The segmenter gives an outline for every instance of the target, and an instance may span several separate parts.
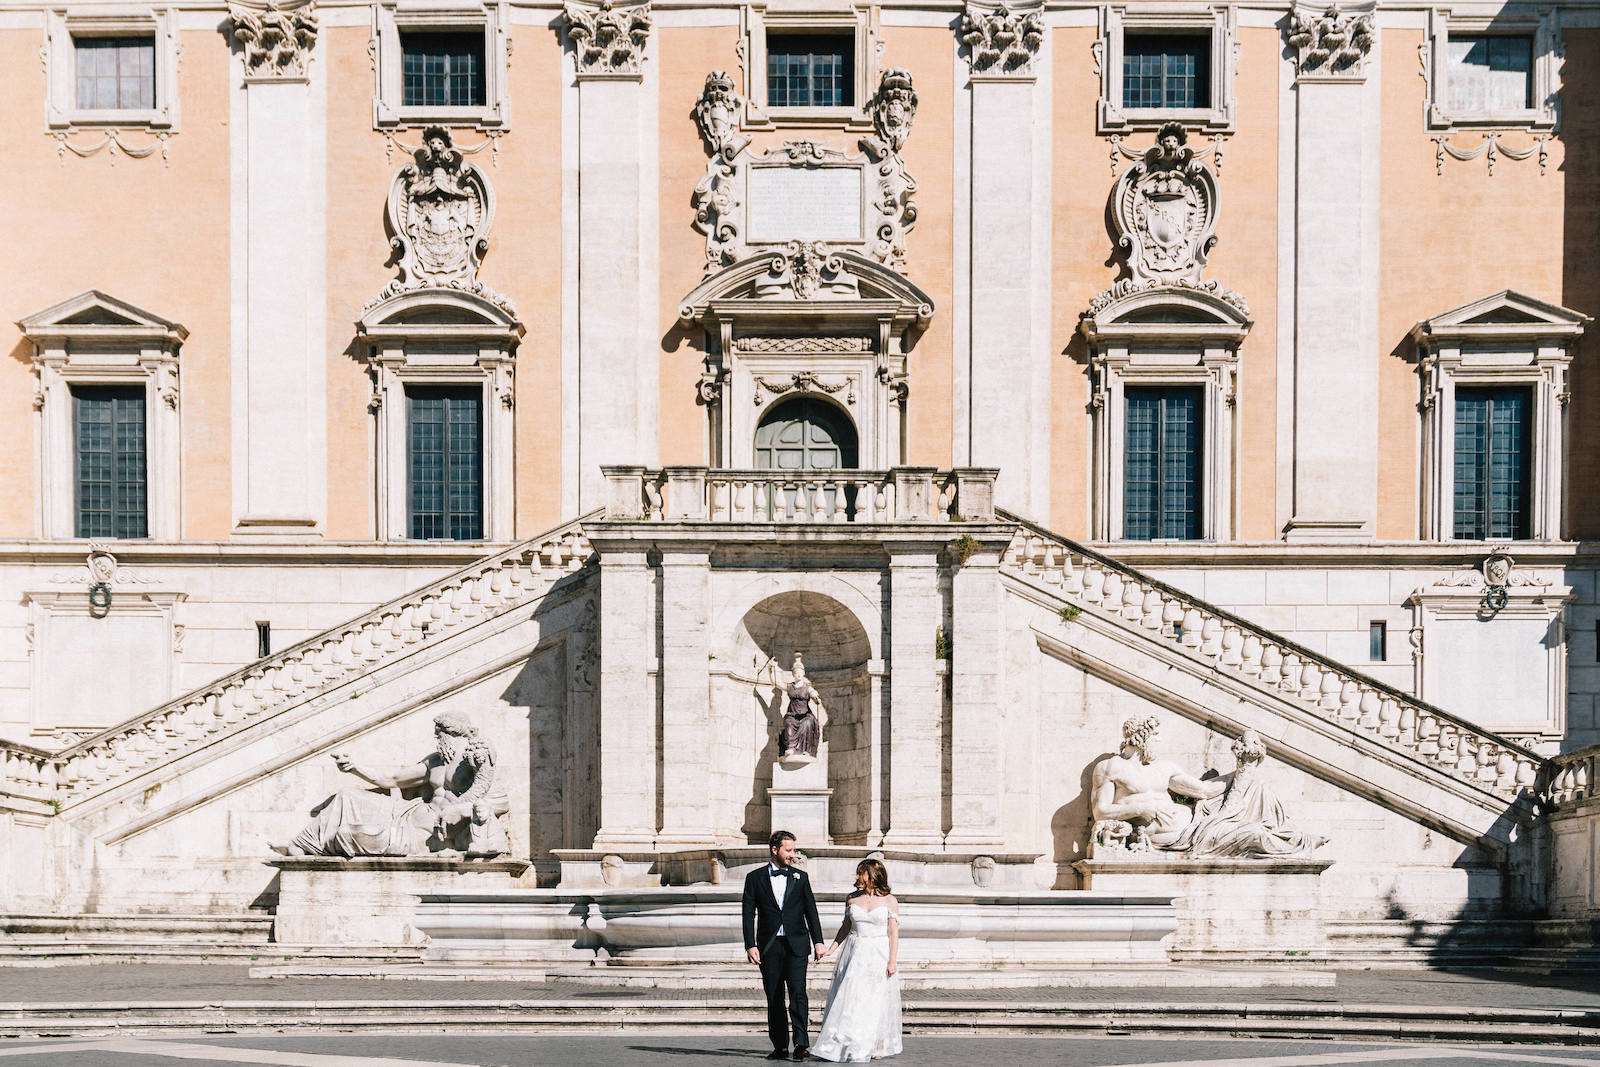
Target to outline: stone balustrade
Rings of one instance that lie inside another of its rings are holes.
[[[593,554],[579,520],[489,556],[402,597],[159,706],[149,712],[52,754],[7,744],[0,796],[28,797],[38,793],[63,807],[109,784],[197,746],[244,721],[260,718],[365,673],[389,656],[450,633],[542,595],[555,581],[584,567]]]
[[[0,741],[0,808],[22,806],[43,807],[48,806],[54,794],[57,775],[57,763],[53,753],[16,742]]]
[[[1547,805],[1557,808],[1593,797],[1596,774],[1600,771],[1600,744],[1552,757],[1545,768],[1544,779],[1540,793]]]
[[[603,467],[609,487],[605,519],[616,521],[662,521],[724,523],[779,523],[813,525],[853,523],[918,523],[964,521],[994,521],[994,468],[965,468],[943,471],[930,467],[903,466],[880,471],[851,469],[794,471],[676,466],[657,470],[628,466]]]
[[[1261,627],[1014,516],[1000,516],[1019,525],[1002,561],[1007,571],[1052,590],[1071,607],[1106,614],[1216,666],[1278,692],[1321,717],[1404,752],[1478,788],[1512,799],[1537,788],[1546,759],[1512,742],[1340,664]],[[1572,773],[1587,782],[1591,767]]]

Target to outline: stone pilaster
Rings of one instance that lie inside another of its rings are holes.
[[[234,35],[241,45],[241,81],[235,85],[231,107],[233,174],[233,394],[234,520],[238,534],[298,535],[319,534],[326,515],[325,309],[325,130],[320,89],[310,77],[318,26],[314,6],[306,2],[280,6],[240,4],[229,7]]]
[[[957,412],[957,454],[971,464],[1001,468],[996,492],[1001,505],[1042,514],[1048,507],[1050,458],[1048,429],[1051,364],[1047,288],[1050,231],[1048,141],[1038,136],[1050,123],[1049,87],[1039,79],[1044,34],[1039,7],[967,4],[962,35],[970,68],[970,212],[957,223],[970,231],[968,330],[964,342],[970,351],[967,410]]]
[[[600,826],[593,847],[599,849],[635,850],[652,847],[656,836],[657,754],[654,618],[655,593],[643,546],[610,550],[600,560],[601,661],[599,710],[601,747],[600,760]]]
[[[943,678],[936,670],[936,630],[943,615],[939,585],[939,544],[919,543],[886,546],[889,552],[890,608],[889,822],[885,840],[886,846],[920,849],[939,846],[943,839],[942,754]]]
[[[709,550],[704,545],[675,545],[663,551],[661,562],[662,628],[662,769],[663,825],[657,845],[663,848],[685,848],[715,843],[712,814],[710,708],[709,663]]]
[[[654,463],[657,453],[657,263],[656,83],[645,74],[650,28],[649,4],[567,4],[567,34],[572,43],[577,104],[576,395],[567,402],[577,406],[577,469],[566,474],[578,479],[580,511],[603,502],[601,464]]]
[[[1378,422],[1377,405],[1380,350],[1377,316],[1379,133],[1378,64],[1365,61],[1374,33],[1370,13],[1303,8],[1291,17],[1289,42],[1297,48],[1294,123],[1295,187],[1292,513],[1284,533],[1291,542],[1367,538],[1376,535]],[[1337,419],[1341,432],[1329,433],[1329,416]]]
[[[945,839],[947,848],[972,849],[999,846],[1002,841],[1001,719],[999,702],[1003,623],[998,550],[983,546],[955,569],[952,576],[951,709],[951,827]]]

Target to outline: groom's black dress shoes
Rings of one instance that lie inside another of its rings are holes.
[[[769,1060],[786,1060],[790,1058],[790,1052],[786,1049],[776,1049],[764,1057]]]
[[[794,1061],[803,1061],[812,1059],[808,1047],[805,1048],[797,1048],[791,1053],[789,1058]]]

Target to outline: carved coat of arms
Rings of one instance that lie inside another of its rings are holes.
[[[1175,123],[1161,128],[1155,145],[1121,174],[1114,193],[1114,216],[1120,247],[1127,253],[1129,273],[1136,282],[1198,282],[1214,237],[1218,196],[1212,171],[1186,145],[1186,133]]]
[[[482,255],[488,250],[487,237],[493,214],[492,195],[482,173],[453,146],[449,132],[439,127],[425,130],[423,146],[415,152],[413,162],[402,167],[392,183],[388,206],[403,290],[423,286],[458,286],[474,282]]]

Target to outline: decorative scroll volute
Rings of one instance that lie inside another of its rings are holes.
[[[233,25],[233,36],[242,46],[247,77],[257,79],[307,77],[310,55],[318,36],[318,22],[312,0],[283,4],[269,0],[264,4],[229,4],[229,16]]]

